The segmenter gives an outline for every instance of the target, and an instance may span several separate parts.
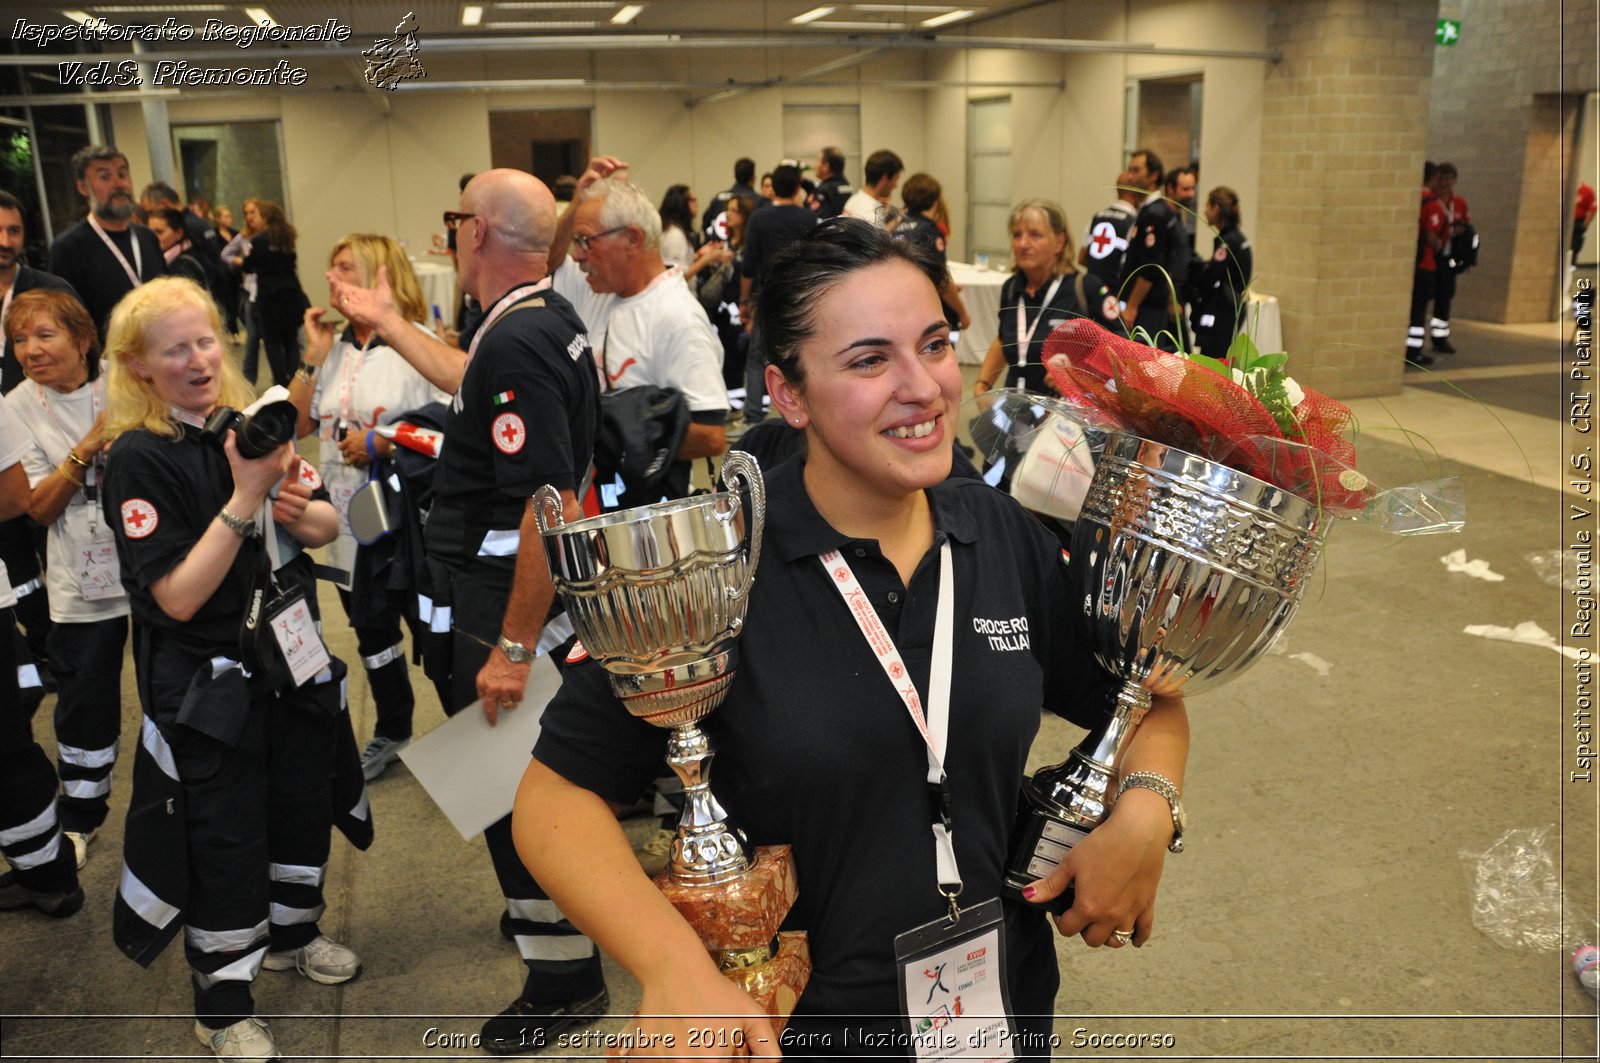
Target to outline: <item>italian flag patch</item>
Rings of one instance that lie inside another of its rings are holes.
[[[513,390],[506,390],[493,396],[492,401],[493,405],[498,406],[504,405],[513,401],[515,397]]]

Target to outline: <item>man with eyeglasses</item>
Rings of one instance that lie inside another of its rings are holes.
[[[677,389],[686,401],[690,424],[667,475],[656,483],[623,483],[620,477],[596,478],[601,504],[609,510],[688,495],[692,460],[719,455],[726,447],[727,390],[722,377],[722,345],[679,268],[662,260],[660,214],[649,197],[626,177],[627,163],[611,156],[594,158],[578,182],[573,208],[560,218],[550,256],[555,290],[571,301],[586,325],[605,377],[603,387],[609,392],[641,386]]]
[[[435,500],[424,532],[430,580],[422,618],[439,636],[427,650],[427,672],[450,680],[452,716],[480,698],[490,724],[521,700],[533,656],[567,641],[573,632],[564,614],[550,615],[556,601],[530,496],[546,483],[561,491],[566,520],[582,519],[577,493],[590,463],[597,423],[597,371],[583,323],[567,300],[551,289],[548,261],[556,214],[554,196],[542,182],[521,171],[498,169],[478,175],[461,191],[459,210],[445,212],[445,225],[455,231],[460,284],[484,306],[487,315],[466,352],[441,343],[403,318],[395,308],[384,275],[370,292],[328,276],[338,311],[369,327],[435,385],[455,395],[444,427],[447,441],[434,476]],[[520,1054],[604,1013],[609,1003],[597,948],[568,923],[525,869],[511,841],[509,814],[484,833],[507,906],[500,928],[517,942],[528,970],[523,990],[507,1009],[485,1022],[480,1045],[496,1054]]]

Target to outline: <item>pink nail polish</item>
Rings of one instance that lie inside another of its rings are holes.
[[[1029,901],[1033,900],[1037,892],[1036,888],[1032,886],[1027,886],[1021,892],[1024,899]]]

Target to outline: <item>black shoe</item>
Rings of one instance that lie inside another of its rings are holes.
[[[6,871],[0,878],[0,910],[14,910],[29,906],[55,918],[66,918],[78,912],[85,902],[85,895],[81,887],[65,892],[54,893],[31,890],[18,882],[14,871]]]
[[[1431,365],[1435,361],[1433,357],[1419,350],[1414,350],[1408,349],[1406,353],[1406,361],[1408,365],[1421,367]]]
[[[1434,352],[1452,355],[1458,353],[1446,337],[1434,337],[1432,340],[1432,348]]]
[[[558,1034],[570,1028],[590,1023],[603,1016],[609,1005],[609,993],[602,987],[595,995],[563,1004],[538,1003],[519,998],[498,1015],[486,1021],[481,1032],[480,1045],[487,1052],[498,1055],[523,1055],[535,1053],[554,1044]]]

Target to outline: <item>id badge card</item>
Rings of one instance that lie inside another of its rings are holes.
[[[268,607],[267,618],[272,634],[287,665],[296,686],[301,686],[330,666],[331,658],[316,629],[314,619],[303,591],[295,590],[279,598]]]
[[[1006,979],[1005,928],[1001,900],[995,898],[962,910],[958,921],[942,918],[897,935],[894,941],[901,1001],[909,1043],[918,1061],[964,1060],[979,1063],[1002,1063],[1015,1059],[1016,1028],[1010,1016],[1010,999]]]
[[[122,597],[124,592],[120,577],[120,567],[114,542],[80,544],[76,551],[76,565],[81,598],[91,601]]]
[[[341,535],[349,536],[352,534],[349,519],[349,508],[351,499],[358,485],[328,482],[326,483],[330,496],[330,500],[334,507],[338,518]]]

